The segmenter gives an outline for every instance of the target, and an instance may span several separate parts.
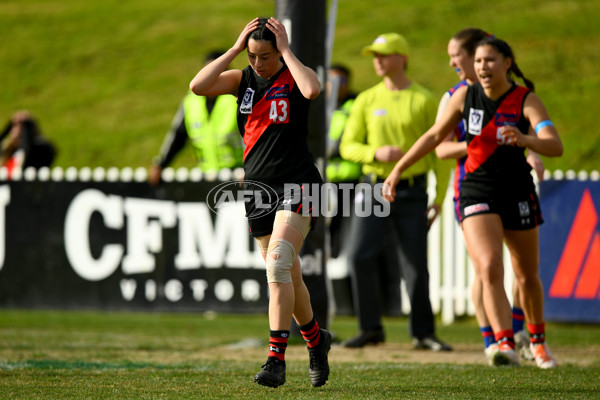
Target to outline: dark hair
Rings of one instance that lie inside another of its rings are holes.
[[[259,19],[259,23],[256,29],[248,35],[246,42],[246,48],[249,40],[252,39],[259,41],[267,41],[272,43],[273,47],[277,50],[277,41],[275,35],[267,26],[268,18],[260,17]]]
[[[478,28],[471,27],[467,28],[464,28],[451,37],[460,43],[461,48],[465,50],[469,56],[473,56],[477,45],[483,39],[492,35],[485,31]]]
[[[329,69],[337,71],[344,75],[348,80],[350,79],[351,75],[349,68],[342,64],[336,63],[331,65],[330,65]]]
[[[497,38],[493,36],[489,36],[479,41],[476,47],[479,47],[487,45],[493,47],[499,52],[506,58],[510,58],[512,62],[508,72],[513,74],[522,79],[528,89],[529,88],[531,91],[535,91],[535,87],[533,82],[525,77],[518,66],[516,62],[512,48],[504,40]]]
[[[225,53],[225,51],[218,49],[214,49],[207,53],[204,59],[205,62],[207,62],[218,59],[220,57]]]

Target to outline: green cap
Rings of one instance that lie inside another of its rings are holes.
[[[361,53],[364,55],[371,55],[375,53],[384,55],[399,54],[408,56],[409,52],[409,47],[407,41],[402,35],[395,33],[386,33],[381,35],[380,35],[374,40],[372,44],[363,48]]]

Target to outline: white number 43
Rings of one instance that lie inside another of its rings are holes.
[[[288,103],[284,100],[272,101],[270,109],[269,117],[274,123],[281,122],[285,122],[288,117]]]

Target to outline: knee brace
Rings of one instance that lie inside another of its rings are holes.
[[[311,227],[311,216],[304,216],[300,214],[287,210],[280,210],[276,212],[274,226],[280,223],[286,223],[295,227],[302,235],[303,239],[305,239],[309,232]]]
[[[269,245],[266,256],[266,267],[267,281],[277,283],[292,283],[291,269],[296,256],[296,252],[293,245],[289,242],[283,239],[277,239]]]

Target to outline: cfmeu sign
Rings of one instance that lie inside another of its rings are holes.
[[[542,209],[546,223],[540,229],[540,247],[541,273],[545,288],[546,314],[547,319],[600,322],[600,219],[599,215],[600,205],[600,182],[556,181],[542,187]]]
[[[245,220],[242,213],[236,212],[236,204],[230,204],[230,212],[222,212],[217,218],[213,227],[208,207],[203,203],[179,203],[168,201],[107,195],[97,189],[88,189],[77,194],[67,210],[64,233],[66,254],[71,265],[78,275],[86,280],[95,281],[103,280],[113,274],[122,263],[123,274],[129,275],[155,272],[156,265],[155,254],[162,251],[163,240],[162,233],[164,228],[178,228],[179,250],[174,259],[174,267],[179,270],[199,269],[201,265],[207,268],[233,267],[238,268],[260,268],[263,264],[260,257],[251,253]],[[113,243],[105,243],[99,256],[94,256],[91,246],[90,233],[90,222],[94,213],[100,213],[106,227],[115,230],[126,229],[127,244]]]

